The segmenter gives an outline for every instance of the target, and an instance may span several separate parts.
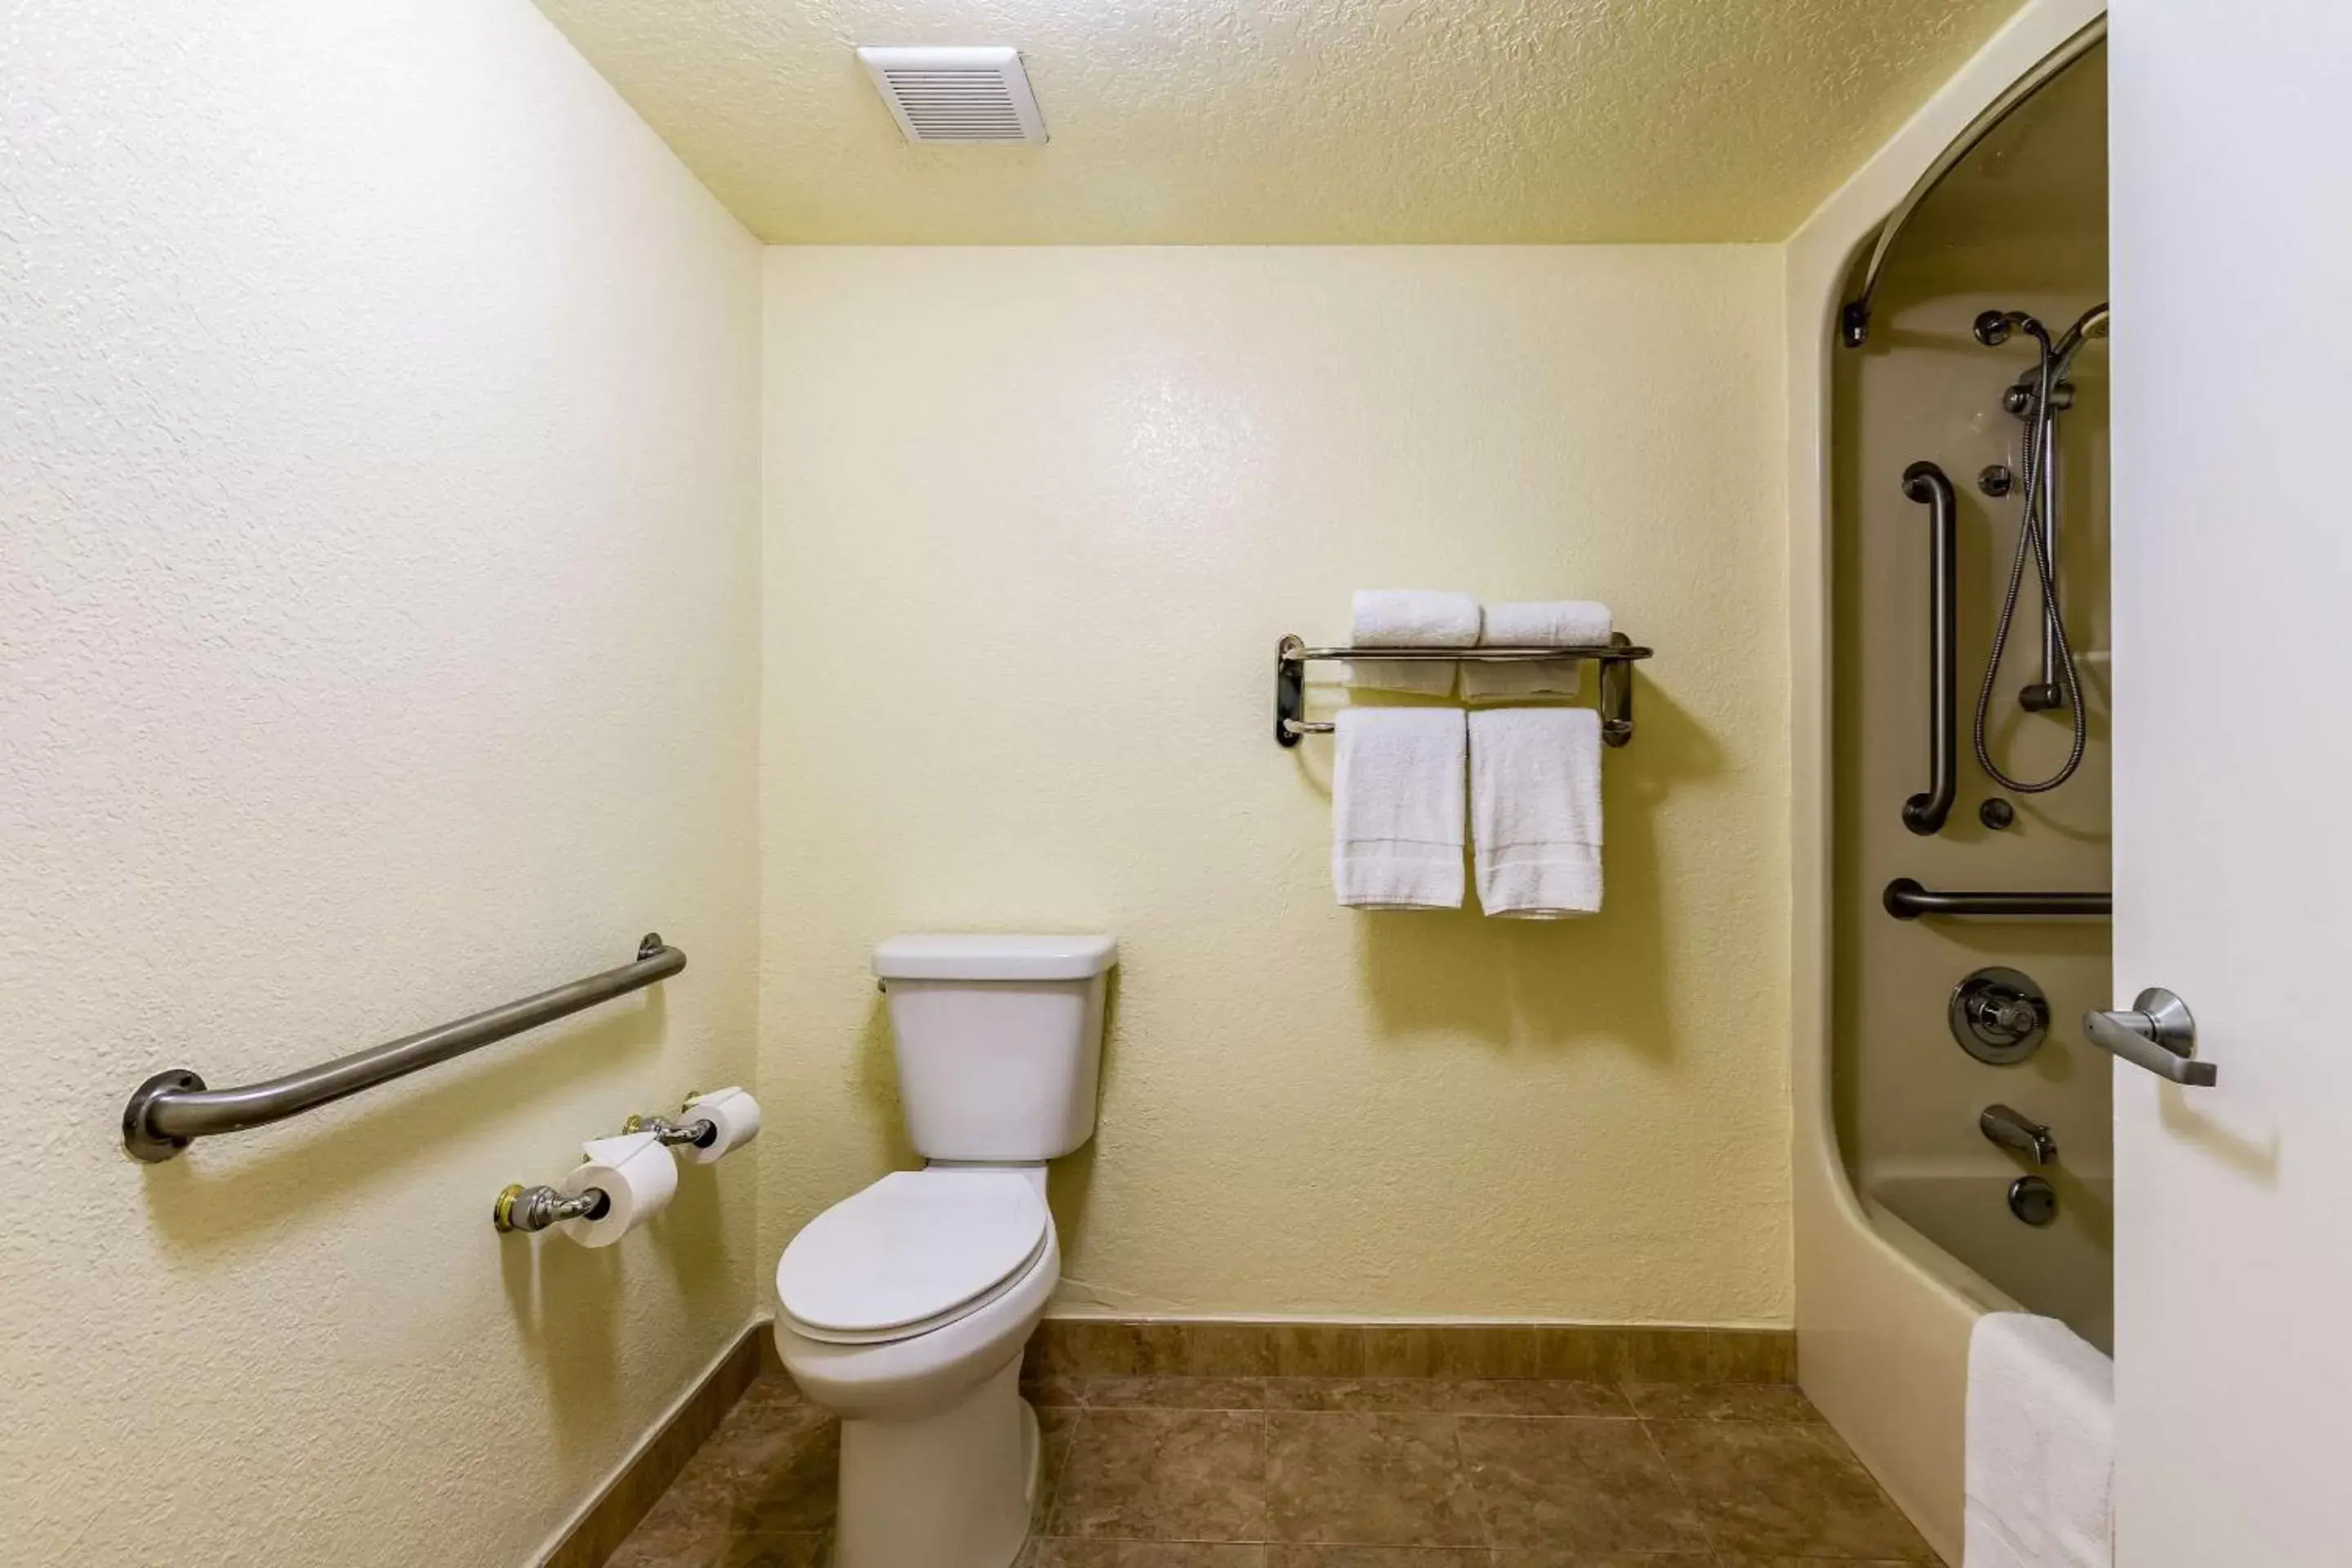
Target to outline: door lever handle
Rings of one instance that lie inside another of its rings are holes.
[[[2195,1059],[2196,1032],[2191,1012],[2178,995],[2158,986],[2140,992],[2132,1009],[2094,1010],[2084,1015],[2084,1027],[2092,1045],[2177,1084],[2201,1087],[2213,1086],[2217,1080],[2216,1065]]]

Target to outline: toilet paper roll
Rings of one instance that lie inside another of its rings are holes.
[[[678,1152],[690,1155],[697,1163],[710,1163],[756,1137],[761,1127],[761,1111],[755,1099],[739,1087],[730,1087],[698,1096],[686,1106],[682,1119],[688,1123],[698,1119],[709,1119],[716,1129],[716,1135],[709,1146],[681,1145]]]
[[[566,1175],[560,1188],[566,1196],[576,1196],[593,1187],[604,1191],[607,1199],[606,1210],[599,1218],[563,1220],[561,1227],[569,1238],[588,1247],[608,1247],[665,1208],[677,1189],[677,1165],[655,1134],[648,1132],[593,1140],[582,1145],[586,1161]]]

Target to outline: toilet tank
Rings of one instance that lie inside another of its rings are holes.
[[[876,948],[872,965],[887,998],[904,1113],[915,1150],[929,1160],[1016,1163],[1045,1161],[1076,1150],[1094,1131],[1107,978],[1117,959],[1116,942],[1106,936],[909,935],[890,937]]]

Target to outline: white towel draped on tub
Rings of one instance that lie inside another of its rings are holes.
[[[1466,594],[1416,590],[1359,590],[1353,595],[1351,642],[1358,647],[1470,647],[1479,640],[1482,616],[1477,599]],[[1454,660],[1350,660],[1345,679],[1349,686],[1444,696],[1453,692],[1458,669]]]
[[[2058,1320],[2023,1313],[1996,1312],[1977,1319],[1970,1336],[1965,1437],[1964,1568],[2113,1568],[2114,1384],[2112,1362]]]
[[[1462,903],[1464,883],[1465,725],[1463,710],[1448,708],[1349,708],[1336,714],[1333,788],[1333,874],[1338,900],[1346,907],[1396,910],[1456,908]]]
[[[1479,643],[1490,646],[1580,646],[1607,644],[1614,626],[1609,606],[1585,600],[1490,605],[1484,608]],[[1471,699],[1539,694],[1576,695],[1580,688],[1582,661],[1576,659],[1489,662],[1467,661],[1460,668],[1463,695]]]
[[[1600,714],[1574,707],[1475,710],[1468,717],[1475,866],[1480,905],[1489,916],[1550,919],[1597,912],[1602,895]]]

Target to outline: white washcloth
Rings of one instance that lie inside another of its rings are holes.
[[[2113,1362],[2057,1320],[2031,1314],[1996,1311],[1979,1318],[1971,1331],[1966,1398],[1964,1568],[2113,1568],[2112,1500],[2114,1457]]]
[[[1607,644],[1614,627],[1609,606],[1588,601],[1496,604],[1485,607],[1479,643],[1490,646],[1572,646]],[[1462,689],[1465,699],[1543,694],[1576,695],[1581,683],[1581,659],[1517,662],[1465,662],[1462,668]]]
[[[1353,595],[1351,642],[1360,647],[1468,647],[1478,642],[1482,616],[1477,599],[1467,594],[1416,590],[1359,590]],[[1449,660],[1351,660],[1345,678],[1347,685],[1445,697],[1454,690],[1458,665]]]
[[[1459,908],[1464,890],[1465,723],[1463,710],[1450,708],[1348,708],[1337,712],[1333,794],[1333,876],[1339,903],[1367,910]]]
[[[1551,919],[1597,912],[1602,895],[1600,715],[1591,709],[1552,707],[1478,710],[1468,715],[1475,870],[1480,906],[1488,916]]]

